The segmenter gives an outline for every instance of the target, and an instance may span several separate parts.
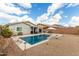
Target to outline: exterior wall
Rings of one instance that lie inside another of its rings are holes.
[[[30,26],[22,23],[18,24],[10,25],[9,28],[13,31],[14,35],[16,35],[20,32],[18,30],[17,32],[17,27],[22,27],[22,31],[20,31],[24,34],[30,34],[31,30]]]

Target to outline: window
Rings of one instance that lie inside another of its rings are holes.
[[[17,27],[17,31],[22,31],[22,27]]]
[[[33,30],[33,27],[31,27],[31,30]]]

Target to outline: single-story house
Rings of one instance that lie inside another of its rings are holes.
[[[49,28],[49,25],[39,23],[38,25],[37,23],[37,27],[38,27],[40,32],[47,32],[47,28]]]
[[[9,26],[10,29],[13,33],[15,35],[19,34],[21,32],[23,34],[33,34],[34,32],[34,34],[39,32],[39,30],[37,26],[37,25],[34,24],[28,21],[23,22],[11,23],[10,23],[5,26]]]

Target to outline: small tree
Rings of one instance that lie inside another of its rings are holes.
[[[10,38],[12,35],[13,34],[9,28],[10,27],[4,27],[3,29],[2,27],[1,34],[2,36],[6,38]]]
[[[0,34],[1,36],[2,26],[2,25],[0,25]]]

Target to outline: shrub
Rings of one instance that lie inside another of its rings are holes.
[[[2,26],[0,24],[0,36],[1,34]]]
[[[10,38],[12,35],[13,34],[8,27],[4,27],[1,31],[1,35],[6,38]]]
[[[21,32],[19,32],[18,35],[23,35],[23,33]]]

